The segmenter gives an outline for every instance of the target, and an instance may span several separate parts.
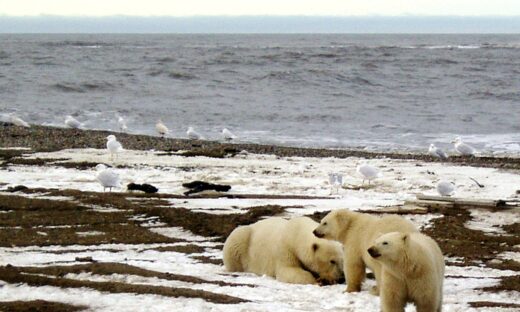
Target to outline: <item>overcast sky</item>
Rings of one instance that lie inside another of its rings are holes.
[[[0,15],[17,16],[54,15],[77,16],[98,16],[121,15],[146,16],[239,15],[312,15],[355,16],[378,15],[388,16],[405,15],[422,15],[495,16],[520,16],[520,0],[150,0],[142,1],[120,0],[1,0]]]

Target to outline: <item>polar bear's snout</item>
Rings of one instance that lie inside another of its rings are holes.
[[[323,238],[324,236],[324,234],[322,233],[316,228],[313,232],[314,235],[319,238]]]
[[[370,247],[367,251],[370,255],[371,257],[376,258],[381,256],[381,255],[375,247]]]

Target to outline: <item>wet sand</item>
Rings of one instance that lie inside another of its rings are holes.
[[[106,148],[106,136],[113,133],[123,145],[125,149],[142,150],[158,150],[170,152],[186,151],[185,156],[197,156],[222,157],[243,151],[259,154],[271,154],[283,157],[328,157],[345,158],[349,157],[374,158],[409,159],[420,160],[428,162],[442,162],[427,154],[426,149],[424,154],[384,152],[376,152],[359,150],[306,148],[240,143],[229,143],[214,141],[197,141],[185,139],[169,138],[96,130],[85,130],[40,126],[35,125],[30,128],[17,127],[10,124],[0,123],[0,147],[28,147],[34,152],[47,152],[75,148]],[[520,158],[479,156],[480,157],[457,156],[453,155],[444,163],[482,167],[488,167],[510,169],[520,169]]]

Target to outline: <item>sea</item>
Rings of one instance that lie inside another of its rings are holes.
[[[450,142],[458,136],[485,154],[520,154],[520,35],[474,34],[129,34],[1,34],[0,39],[0,115],[14,114],[33,124],[64,126],[65,115],[73,115],[84,124],[85,129],[117,129],[117,117],[123,116],[131,133],[156,135],[154,126],[159,117],[170,129],[170,137],[186,138],[187,127],[192,126],[207,139],[220,140],[223,127],[238,135],[237,141],[291,146],[384,151],[425,152],[431,142],[449,152],[453,149]]]

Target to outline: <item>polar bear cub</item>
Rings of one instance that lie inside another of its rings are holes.
[[[260,275],[267,275],[275,278],[280,281],[289,283],[304,284],[334,283],[343,277],[343,258],[341,244],[315,237],[312,232],[318,224],[308,217],[299,217],[288,220],[282,218],[274,217],[259,221],[253,224],[236,228],[229,236],[224,244],[223,253],[224,265],[228,271],[245,272],[250,272]]]
[[[415,303],[417,312],[441,312],[442,297],[445,264],[443,255],[437,243],[429,237],[420,233],[407,233],[391,232],[383,235],[376,239],[373,245],[368,249],[368,253],[378,262],[382,264],[380,287],[381,308],[382,312],[404,311],[407,302]]]
[[[339,209],[330,212],[322,219],[320,224],[313,232],[317,237],[335,240],[343,244],[344,252],[344,270],[347,283],[346,292],[359,292],[363,281],[365,277],[365,271],[367,266],[373,271],[376,278],[376,282],[379,283],[380,264],[373,259],[368,253],[367,250],[371,245],[375,238],[382,234],[395,231],[406,232],[415,232],[419,230],[409,221],[399,216],[386,216],[381,218],[364,213],[354,212],[347,209]],[[377,285],[372,291],[375,295],[379,294]]]

